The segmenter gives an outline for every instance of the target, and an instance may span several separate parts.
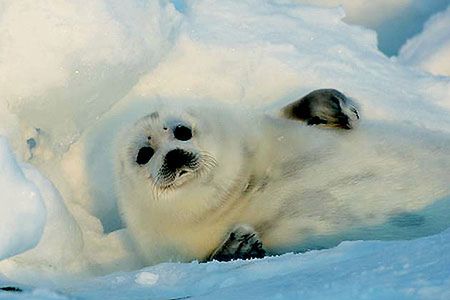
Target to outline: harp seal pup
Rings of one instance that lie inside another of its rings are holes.
[[[449,201],[441,200],[450,193],[450,140],[440,135],[409,126],[366,121],[358,122],[359,116],[355,103],[337,90],[326,89],[315,91],[285,106],[275,114],[223,104],[198,102],[190,103],[167,102],[149,109],[149,114],[132,123],[118,135],[115,172],[120,210],[132,238],[144,264],[149,265],[167,261],[220,260],[261,257],[265,255],[330,247],[348,239],[405,239],[437,232],[449,225],[448,216]],[[441,212],[442,217],[434,217],[436,210]]]

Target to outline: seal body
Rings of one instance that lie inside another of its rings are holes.
[[[238,224],[253,228],[267,253],[273,254],[331,247],[344,240],[357,239],[405,239],[438,232],[450,225],[450,140],[442,135],[413,127],[364,120],[355,128],[346,123],[342,127],[350,130],[334,129],[343,122],[340,115],[329,129],[309,125],[303,119],[320,121],[312,124],[327,124],[327,114],[319,116],[296,118],[295,103],[288,105],[277,114],[269,115],[261,111],[218,104],[173,102],[160,104],[149,109],[148,115],[132,122],[117,135],[114,160],[116,185],[120,210],[129,232],[144,263],[148,265],[166,261],[181,261],[204,260],[222,246],[228,235]],[[358,115],[357,110],[340,108],[347,112],[353,112],[348,121]],[[336,102],[337,108],[344,104]]]

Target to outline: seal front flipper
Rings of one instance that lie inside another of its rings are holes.
[[[209,258],[209,260],[228,261],[238,259],[242,259],[263,258],[266,254],[259,236],[253,228],[247,225],[238,225],[230,232],[225,240],[213,253]]]
[[[330,127],[346,129],[352,129],[360,117],[356,107],[352,100],[340,92],[334,89],[319,89],[311,92],[302,98],[288,105],[281,110],[281,116],[290,119],[302,121],[309,125],[318,125],[326,127]]]

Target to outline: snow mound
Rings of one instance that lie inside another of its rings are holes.
[[[38,1],[13,1],[2,1],[0,8],[0,102],[6,102],[12,111],[23,116],[22,122],[31,127],[50,133],[52,137],[52,146],[62,151],[70,145],[89,124],[95,122],[96,118],[107,110],[133,86],[141,73],[155,65],[172,45],[172,31],[177,25],[178,14],[172,5],[161,5],[156,1],[94,1],[87,3],[79,3],[67,0],[56,2],[50,0]]]
[[[49,269],[58,269],[58,276],[64,276],[63,270],[74,272],[71,266],[75,260],[80,265],[86,264],[85,260],[82,254],[83,242],[80,229],[72,216],[67,209],[60,194],[49,180],[44,177],[40,172],[30,165],[24,165],[23,171],[28,179],[32,181],[42,196],[46,210],[46,223],[38,244],[32,249],[14,257],[0,262],[0,267],[3,273],[9,277],[14,278],[16,271],[22,269],[39,270],[41,282],[45,282],[47,275],[41,266],[45,266]],[[21,274],[22,279],[27,278],[31,281],[36,276],[36,272],[29,275],[27,271],[23,271]]]
[[[32,248],[39,242],[46,222],[46,211],[41,194],[35,184],[28,179],[24,173],[23,167],[18,163],[8,143],[4,137],[0,136],[0,189],[1,193],[0,200],[0,260],[10,257]]]
[[[402,63],[418,67],[435,75],[441,75],[450,76],[450,5],[446,11],[438,13],[431,18],[425,25],[423,31],[418,35],[411,39],[401,48],[398,59]]]

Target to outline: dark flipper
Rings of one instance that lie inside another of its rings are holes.
[[[265,251],[258,235],[250,226],[243,225],[239,225],[230,232],[227,238],[219,247],[210,257],[210,260],[224,261],[228,261],[238,259],[244,259],[261,258],[265,256]]]
[[[346,129],[352,129],[359,118],[359,114],[355,105],[349,98],[342,93],[334,89],[320,89],[312,92],[300,99],[288,105],[281,110],[281,115],[286,118],[304,122],[308,125],[318,125],[326,127],[330,127]]]

